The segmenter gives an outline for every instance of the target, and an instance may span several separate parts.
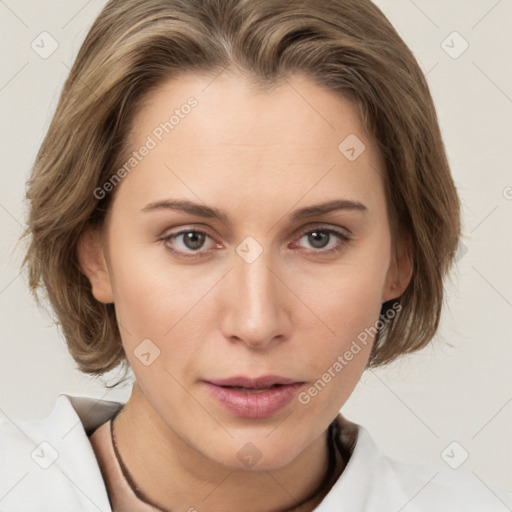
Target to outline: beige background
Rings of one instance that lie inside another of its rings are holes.
[[[455,471],[475,473],[485,483],[512,489],[512,384],[511,379],[512,333],[512,175],[511,171],[512,69],[509,64],[512,45],[512,2],[505,0],[452,1],[440,0],[378,0],[379,4],[416,56],[431,86],[455,179],[464,205],[464,245],[451,283],[446,284],[447,304],[439,334],[430,348],[384,369],[367,372],[342,411],[348,418],[366,426],[384,452],[394,456],[426,462],[448,468],[442,453],[454,440],[459,444],[448,449],[453,464],[467,452],[470,457]],[[25,218],[23,202],[25,180],[55,108],[61,86],[88,28],[104,4],[101,0],[35,1],[0,1],[0,22],[3,64],[0,71],[1,144],[0,237],[0,417],[27,419],[45,417],[51,410],[58,393],[83,394],[114,400],[126,400],[130,389],[110,391],[78,372],[49,316],[38,310],[28,292],[25,275],[19,269],[21,252],[14,248]],[[59,45],[53,54],[44,59],[31,48],[31,42],[46,37],[45,49],[51,48],[48,36],[39,36],[45,30]],[[458,56],[467,41],[469,47]]]

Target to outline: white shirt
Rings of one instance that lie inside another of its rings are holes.
[[[25,421],[0,418],[0,512],[6,512],[99,512],[111,512],[107,490],[88,435],[111,417],[122,404],[105,400],[60,394],[49,416],[41,420]],[[350,423],[357,431],[357,441],[349,461],[341,476],[314,512],[512,512],[512,492],[498,489],[483,482],[474,476],[449,469],[443,469],[392,459],[380,451],[364,426]]]

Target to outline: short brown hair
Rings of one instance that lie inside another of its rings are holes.
[[[368,365],[373,366],[388,363],[398,356],[424,347],[437,332],[443,301],[443,281],[455,257],[460,231],[460,203],[450,171],[434,105],[426,80],[414,56],[381,11],[370,0],[110,0],[98,16],[83,43],[64,86],[55,113],[34,164],[28,188],[29,216],[26,234],[30,241],[24,263],[29,269],[29,284],[35,295],[43,287],[56,314],[71,354],[81,371],[98,376],[126,361],[113,304],[102,304],[94,299],[89,282],[78,264],[77,243],[88,226],[102,227],[113,194],[99,200],[93,191],[111,179],[127,146],[131,123],[138,107],[155,87],[187,70],[214,75],[228,67],[236,67],[259,85],[274,85],[291,73],[299,72],[343,97],[353,100],[369,134],[376,140],[384,158],[386,194],[394,238],[398,232],[410,237],[413,250],[413,273],[408,287],[399,298],[383,305],[382,316],[399,302],[398,313],[379,330]]]

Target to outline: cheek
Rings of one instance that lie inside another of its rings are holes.
[[[382,304],[382,293],[385,277],[385,269],[383,263],[366,261],[361,257],[359,261],[329,269],[329,275],[316,276],[317,280],[308,278],[300,284],[300,296],[307,298],[307,303],[316,314],[318,327],[322,329],[323,339],[337,340],[334,346],[340,349],[360,334],[366,328],[377,323]],[[326,343],[327,347],[333,347],[333,343]]]
[[[375,285],[364,286],[359,282],[352,287],[347,286],[342,290],[332,290],[316,303],[317,310],[322,312],[324,322],[332,332],[328,331],[324,325],[317,325],[326,335],[314,335],[313,328],[307,337],[308,384],[298,396],[298,401],[304,417],[329,419],[333,417],[345,403],[357,384],[367,365],[374,341],[375,332],[374,328],[379,317],[381,307],[380,296],[375,291]]]
[[[345,344],[357,338],[366,329],[375,324],[378,319],[382,304],[381,299],[381,289],[375,281],[366,282],[366,280],[359,279],[352,282],[344,288],[335,298],[338,305],[338,309],[337,316],[333,310],[335,325],[334,330],[342,335]]]
[[[111,277],[117,316],[138,329],[140,335],[157,334],[161,336],[171,327],[175,309],[181,310],[189,298],[194,299],[194,290],[185,288],[182,268],[171,263],[164,247],[158,242],[140,242],[124,225],[118,227],[112,239],[110,255],[111,267]]]
[[[322,311],[325,336],[308,337],[316,342],[310,345],[310,351],[315,354],[312,358],[317,375],[323,374],[327,371],[343,374],[342,378],[338,380],[338,386],[345,386],[349,388],[356,383],[365,367],[374,341],[375,328],[381,308],[380,294],[376,292],[374,282],[365,286],[361,281],[357,281],[351,286],[346,286],[341,289],[332,290],[323,297],[323,301],[317,303],[317,310]],[[343,369],[334,363],[341,361]]]
[[[199,270],[192,270],[170,263],[163,247],[134,249],[135,244],[128,250],[120,244],[111,253],[111,259],[114,263],[113,284],[116,313],[126,354],[130,365],[138,378],[137,369],[142,369],[141,378],[145,380],[145,373],[138,356],[149,351],[152,357],[158,354],[155,364],[151,364],[151,378],[155,377],[156,368],[162,366],[176,373],[176,369],[186,373],[200,348],[200,340],[205,338],[204,324],[208,325],[209,300],[202,300],[218,279],[218,276],[205,273],[201,279],[193,278],[193,273]],[[164,374],[160,376],[166,381],[170,377]],[[198,315],[202,316],[202,322],[196,322]]]
[[[150,252],[134,243],[129,243],[129,237],[118,236],[117,240],[113,238],[110,252],[111,270],[111,279],[115,303],[116,314],[126,354],[130,364],[135,372],[140,363],[135,357],[146,343],[152,357],[163,349],[162,341],[166,332],[172,328],[175,316],[174,311],[180,308],[179,294],[176,290],[180,286],[168,274],[169,268],[165,269],[162,265],[155,261]]]
[[[354,388],[366,367],[377,330],[382,303],[382,289],[385,278],[387,260],[382,252],[370,257],[361,257],[345,265],[330,269],[330,276],[325,276],[313,287],[309,281],[302,281],[301,296],[307,297],[307,303],[317,316],[315,322],[307,327],[309,334],[304,338],[308,355],[308,369],[313,387],[307,389],[299,402],[305,405],[310,404],[317,410],[324,409],[331,411],[339,410]]]
[[[164,307],[173,307],[169,302],[173,295],[170,291],[173,285],[165,286],[166,278],[147,261],[134,257],[133,252],[129,258],[118,257],[116,261],[116,267],[113,275],[114,281],[113,291],[115,299],[116,314],[120,322],[125,321],[127,330],[136,330],[139,335],[147,336],[158,333],[159,324],[158,317],[163,322],[161,314]]]

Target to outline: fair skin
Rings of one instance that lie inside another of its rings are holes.
[[[411,255],[400,239],[393,247],[383,182],[383,165],[376,145],[366,133],[351,103],[301,75],[293,75],[271,92],[251,90],[242,74],[225,72],[215,78],[188,73],[154,91],[132,125],[132,150],[138,149],[157,126],[192,95],[199,103],[120,183],[102,233],[88,232],[79,246],[80,261],[98,301],[115,304],[124,348],[136,380],[129,401],[116,422],[116,439],[122,457],[137,484],[152,501],[171,510],[271,512],[293,506],[311,493],[321,480],[327,460],[325,431],[353,390],[369,360],[370,342],[306,405],[296,397],[278,411],[265,418],[237,417],[219,403],[203,381],[238,376],[281,375],[301,384],[300,392],[309,389],[346,350],[362,331],[376,323],[383,302],[402,295],[411,277]],[[174,199],[186,200],[222,210],[229,222],[163,207],[143,210],[148,204]],[[366,209],[340,209],[294,220],[291,215],[301,208],[340,199],[360,202]],[[356,134],[367,148],[356,160],[350,162],[337,147],[350,134]],[[160,355],[147,367],[133,353],[145,338],[160,349]],[[264,251],[251,263],[235,252],[246,237],[252,237]],[[255,446],[260,459],[247,468],[237,454],[249,443]],[[186,235],[163,239],[182,230],[207,232],[204,243],[187,243]],[[334,229],[351,238],[346,243],[324,229]],[[300,510],[314,510],[312,503]],[[196,256],[186,257],[169,249]]]

